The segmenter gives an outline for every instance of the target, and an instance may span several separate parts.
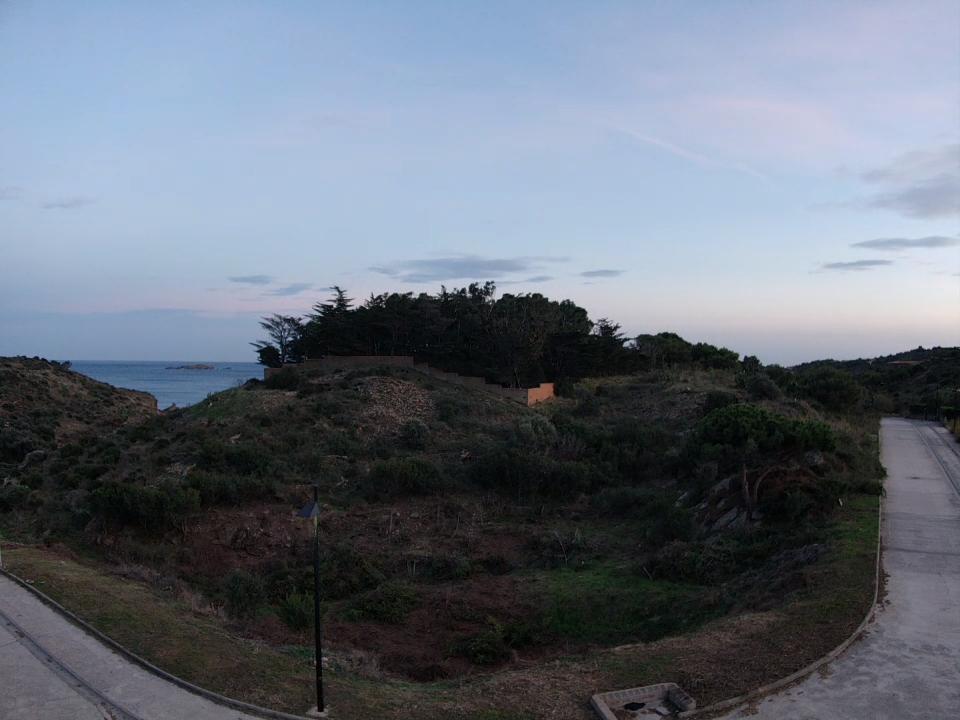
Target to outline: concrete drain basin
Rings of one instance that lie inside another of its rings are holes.
[[[591,704],[602,720],[628,720],[654,718],[677,718],[681,712],[696,709],[696,701],[675,683],[664,683],[653,685],[603,693],[592,696]]]

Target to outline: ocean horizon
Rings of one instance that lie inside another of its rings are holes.
[[[78,360],[70,362],[72,369],[96,380],[121,388],[146,392],[156,397],[158,408],[165,409],[173,405],[184,407],[200,402],[210,394],[239,386],[252,378],[262,379],[263,366],[255,362],[192,361],[174,360],[135,361],[106,361]]]

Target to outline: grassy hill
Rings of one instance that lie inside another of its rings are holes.
[[[52,439],[33,463],[8,464],[0,498],[0,523],[19,538],[64,542],[187,601],[199,612],[228,617],[236,631],[280,647],[308,646],[312,593],[308,526],[293,516],[315,482],[321,489],[326,636],[333,647],[397,677],[426,681],[686,632],[724,614],[777,607],[804,589],[809,568],[831,551],[829,528],[839,499],[878,492],[875,423],[869,415],[840,413],[785,393],[773,379],[750,368],[712,369],[691,365],[579,382],[566,397],[529,409],[473,389],[448,384],[409,369],[378,368],[278,378],[215,394],[200,404],[160,415],[135,414],[133,400],[49,363],[15,361],[20,371],[100,392],[104,416],[73,412],[88,422]],[[49,407],[72,406],[68,395]]]
[[[69,364],[52,363],[38,358],[14,357],[0,359],[0,478],[24,464],[38,463],[49,453],[87,437],[112,432],[121,427],[136,425],[157,414],[156,400],[147,393],[118,389],[69,370]]]

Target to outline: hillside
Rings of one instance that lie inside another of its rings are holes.
[[[937,347],[926,349],[921,347],[909,351],[875,358],[844,361],[826,360],[803,364],[795,370],[802,373],[825,368],[840,370],[850,374],[864,389],[873,403],[879,410],[907,415],[934,417],[955,416],[960,408],[960,347]]]
[[[64,444],[33,464],[13,470],[0,494],[0,523],[24,540],[39,537],[88,549],[208,612],[228,615],[239,631],[282,647],[306,644],[312,603],[308,525],[293,517],[315,481],[321,487],[326,638],[336,648],[398,677],[428,680],[684,632],[725,613],[778,606],[805,587],[806,567],[830,551],[827,529],[838,498],[878,492],[873,422],[836,416],[805,400],[791,399],[756,368],[714,369],[691,365],[581,381],[564,396],[533,410],[407,369],[374,368],[305,376],[287,375],[214,395],[196,406],[125,424]],[[35,366],[40,375],[68,371]]]
[[[14,357],[0,359],[0,479],[23,463],[36,463],[49,452],[88,437],[110,434],[119,428],[140,423],[156,414],[156,400],[146,393],[118,389],[69,370],[69,365],[50,362],[38,358]]]

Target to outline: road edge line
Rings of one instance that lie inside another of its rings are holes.
[[[42,602],[92,637],[152,674],[179,687],[220,705],[271,720],[303,720],[307,715],[296,715],[266,708],[228,697],[189,682],[160,668],[125,647],[85,621],[56,601],[23,579],[6,569],[0,567],[0,574],[33,594]]]
[[[832,650],[806,666],[791,674],[736,697],[721,701],[705,707],[679,713],[678,718],[698,718],[728,710],[758,699],[792,684],[808,676],[835,659],[848,649],[862,634],[874,618],[878,605],[881,572],[882,522],[885,490],[879,495],[877,525],[877,545],[875,563],[875,577],[873,598],[868,611],[860,624],[851,635]],[[882,433],[878,428],[878,455],[882,462]],[[887,470],[884,466],[884,479]]]

